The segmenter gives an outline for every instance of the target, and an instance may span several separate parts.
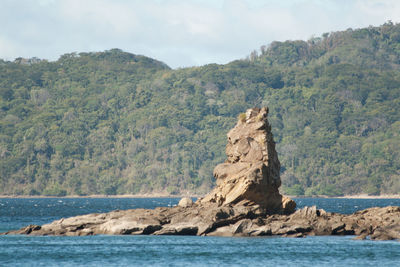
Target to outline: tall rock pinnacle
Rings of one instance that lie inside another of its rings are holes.
[[[237,124],[228,134],[228,143],[226,147],[227,161],[215,167],[214,174],[217,180],[217,185],[213,191],[195,203],[189,198],[183,198],[177,206],[151,209],[116,210],[108,213],[83,215],[57,220],[41,226],[37,225],[29,225],[18,230],[0,233],[0,235],[18,234],[37,235],[63,235],[70,236],[103,234],[134,235],[196,235],[219,236],[280,236],[303,237],[309,235],[358,235],[360,239],[365,239],[369,235],[371,240],[387,240],[400,239],[400,207],[373,208],[357,212],[351,215],[345,215],[319,210],[314,206],[295,211],[296,205],[294,201],[279,194],[278,189],[281,183],[279,174],[280,164],[276,152],[270,125],[267,120],[268,108],[254,108],[241,115]]]
[[[215,202],[219,205],[236,204],[259,205],[267,210],[267,213],[289,214],[295,211],[296,205],[294,201],[281,195],[278,189],[281,184],[280,175],[280,166],[270,126],[267,119],[268,112],[267,108],[255,108],[247,110],[245,114],[241,114],[235,127],[227,133],[228,141],[226,148],[227,161],[224,163],[217,165],[214,170],[214,176],[217,180],[217,185],[214,190],[203,198],[199,200],[200,203]]]

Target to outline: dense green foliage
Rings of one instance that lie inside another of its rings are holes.
[[[137,56],[115,49],[99,53],[66,54],[54,62],[18,59],[13,62],[0,61],[0,194],[53,195],[121,194],[158,192],[177,193],[206,193],[214,183],[212,176],[213,167],[225,159],[226,132],[236,124],[238,114],[252,106],[269,106],[270,119],[282,167],[283,190],[288,194],[324,195],[400,193],[400,26],[389,23],[382,26],[327,34],[308,41],[273,42],[268,48],[262,47],[260,56],[254,51],[247,60],[238,60],[225,65],[210,64],[206,66],[172,70],[162,63],[142,56]]]

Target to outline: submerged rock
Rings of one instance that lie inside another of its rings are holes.
[[[256,108],[247,110],[246,114],[241,116],[239,122],[228,134],[228,143],[226,147],[227,161],[215,167],[214,172],[217,185],[209,194],[193,203],[190,198],[182,198],[177,206],[171,208],[161,207],[153,210],[139,209],[116,211],[100,214],[91,214],[62,219],[41,226],[35,225],[30,225],[15,231],[10,231],[5,234],[48,235],[61,235],[72,236],[106,234],[121,235],[191,235],[224,236],[270,236],[301,237],[309,235],[357,235],[359,239],[385,240],[400,239],[400,207],[373,208],[346,215],[326,212],[315,207],[308,207],[295,211],[296,203],[291,199],[281,195],[278,190],[281,183],[279,172],[280,166],[273,139],[270,126],[267,119],[268,109],[264,108],[260,109]]]

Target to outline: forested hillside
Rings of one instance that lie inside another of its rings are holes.
[[[321,37],[305,41],[274,42],[268,46],[262,46],[260,53],[252,52],[247,59],[235,61],[225,65],[210,64],[205,66],[173,70],[161,62],[146,57],[129,54],[117,49],[96,53],[77,53],[63,55],[55,62],[37,59],[17,59],[13,62],[0,60],[0,194],[51,195],[126,194],[160,192],[175,194],[188,192],[201,194],[207,192],[213,185],[212,171],[214,166],[225,159],[226,132],[236,124],[237,116],[249,107],[269,106],[270,119],[282,167],[281,174],[284,192],[297,195],[400,194],[400,24],[388,23],[381,26],[325,34]]]

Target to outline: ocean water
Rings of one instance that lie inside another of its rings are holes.
[[[24,236],[0,236],[0,266],[312,266],[400,266],[400,241],[386,241],[352,240],[353,236],[339,237],[315,237],[299,238],[260,237],[254,238],[178,236],[110,236],[100,235],[83,237],[58,237],[46,236],[42,237]],[[43,224],[58,219],[82,214],[106,212],[117,209],[152,208],[159,206],[172,206],[177,204],[180,199],[170,198],[148,198],[144,199],[126,198],[98,198],[82,199],[47,198],[45,199],[0,199],[0,232],[17,229],[30,224]],[[295,198],[299,208],[313,205],[331,212],[349,213],[370,207],[391,205],[400,206],[400,199],[345,199],[323,198]]]

